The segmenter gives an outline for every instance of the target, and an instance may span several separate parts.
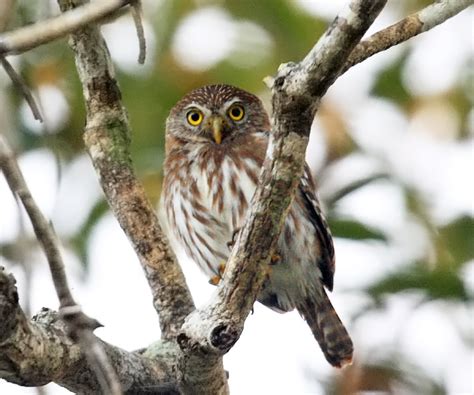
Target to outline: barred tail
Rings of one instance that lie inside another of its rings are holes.
[[[328,362],[335,367],[341,368],[352,362],[353,348],[353,343],[348,333],[337,314],[328,297],[324,289],[322,289],[321,296],[317,295],[319,300],[317,302],[308,298],[301,304],[296,307],[308,324],[315,338],[318,342]]]

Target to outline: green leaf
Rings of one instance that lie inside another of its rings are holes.
[[[347,184],[340,189],[334,192],[332,196],[331,196],[326,199],[326,203],[328,207],[333,207],[337,202],[351,193],[375,181],[386,179],[389,179],[389,175],[386,173],[378,173],[368,176],[369,177],[364,177]]]
[[[474,218],[469,216],[464,216],[439,229],[439,238],[438,242],[442,245],[440,247],[445,249],[449,259],[453,262],[457,268],[467,261],[474,259]]]
[[[424,295],[427,300],[450,300],[469,301],[470,297],[466,289],[462,280],[455,271],[444,269],[441,264],[436,270],[431,270],[422,264],[418,263],[398,272],[389,275],[373,285],[367,288],[367,292],[378,302],[385,296],[410,291],[419,291]]]
[[[379,74],[377,81],[372,89],[371,94],[384,97],[390,99],[399,104],[404,105],[410,101],[411,97],[404,87],[401,77],[402,71],[406,57],[406,54],[399,59],[399,60]]]
[[[363,240],[368,239],[381,240],[385,241],[386,239],[383,233],[357,221],[345,219],[331,219],[331,217],[328,221],[331,232],[335,237],[339,237],[344,238],[355,240]]]
[[[88,267],[87,253],[88,241],[91,231],[100,219],[108,210],[108,204],[104,199],[100,199],[94,206],[89,213],[87,219],[77,233],[73,238],[69,240],[72,246],[86,268]]]

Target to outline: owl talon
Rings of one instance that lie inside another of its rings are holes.
[[[236,238],[238,234],[241,229],[242,228],[239,228],[235,229],[232,235],[231,241],[227,242],[227,246],[230,250],[233,247],[236,241]]]
[[[209,283],[210,284],[215,286],[219,284],[221,280],[225,270],[225,263],[220,263],[218,269],[218,274],[210,278]]]
[[[216,286],[218,285],[221,279],[221,276],[220,275],[216,275],[216,276],[211,277],[209,281],[209,284]]]
[[[274,265],[278,263],[281,260],[281,256],[277,254],[275,254],[271,256],[270,263],[268,264],[273,265]]]

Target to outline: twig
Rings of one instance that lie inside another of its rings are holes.
[[[62,37],[92,22],[96,22],[112,14],[123,6],[130,4],[134,0],[101,0],[86,4],[81,7],[47,20],[43,21],[0,35],[0,55],[14,54],[18,54],[41,45]]]
[[[76,304],[69,289],[67,278],[64,269],[64,265],[59,251],[57,238],[52,228],[37,206],[30,193],[12,152],[4,138],[0,135],[0,164],[6,179],[13,193],[18,196],[26,210],[31,221],[38,240],[42,246],[46,255],[51,271],[55,288],[60,302],[61,307],[76,306]]]
[[[20,92],[29,106],[35,119],[43,123],[43,118],[34,98],[28,86],[21,77],[14,69],[4,56],[0,55],[0,62],[8,76],[9,76],[15,86]]]
[[[351,67],[365,60],[375,54],[403,42],[440,24],[457,14],[471,5],[474,4],[474,0],[440,0],[390,26],[376,33],[367,39],[360,42],[351,54],[344,67],[342,72],[346,71]]]
[[[142,5],[141,0],[136,0],[132,3],[131,14],[133,18],[136,29],[139,45],[139,50],[138,63],[144,64],[146,56],[146,43],[143,25],[142,18]]]
[[[103,349],[98,345],[95,337],[91,332],[101,325],[96,320],[85,315],[75,301],[69,288],[64,265],[59,249],[59,242],[51,225],[43,215],[34,200],[28,188],[16,161],[14,154],[1,134],[0,136],[0,167],[13,194],[20,199],[31,221],[35,234],[45,253],[49,266],[56,291],[60,304],[60,311],[68,327],[69,333],[73,340],[78,341],[89,360],[105,393],[121,394],[120,385]]]

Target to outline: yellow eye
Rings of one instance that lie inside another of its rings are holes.
[[[187,120],[190,125],[194,126],[198,126],[202,122],[203,118],[203,114],[198,110],[190,110],[187,114]]]
[[[241,121],[244,116],[244,108],[240,105],[234,105],[228,110],[228,114],[230,118],[234,121]]]

